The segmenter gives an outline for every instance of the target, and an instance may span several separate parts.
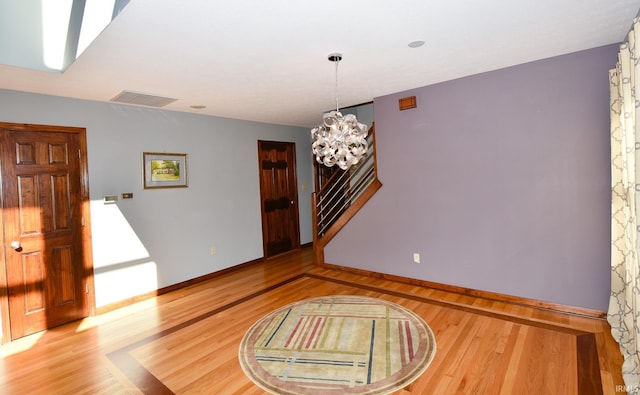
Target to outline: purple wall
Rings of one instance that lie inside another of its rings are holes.
[[[360,269],[603,311],[607,311],[610,288],[610,167],[608,69],[615,67],[617,44],[534,62],[377,98],[374,102],[379,177],[384,186],[365,207],[325,249],[326,262]],[[398,108],[398,98],[416,95],[419,108],[400,112]],[[421,254],[421,264],[413,263],[413,252]]]

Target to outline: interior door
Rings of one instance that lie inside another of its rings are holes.
[[[262,213],[263,245],[265,257],[269,257],[299,248],[299,227],[295,148],[295,143],[263,141],[258,141],[261,199]]]
[[[34,125],[12,126],[8,124],[0,124],[0,167],[2,174],[2,203],[7,293],[11,340],[87,316],[90,312],[89,281],[92,272],[87,250],[89,244],[84,242],[88,220],[85,210],[86,182],[81,164],[84,148],[84,135],[80,135],[78,128],[41,130]]]

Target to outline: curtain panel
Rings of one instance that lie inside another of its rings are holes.
[[[640,306],[640,291],[638,250],[638,215],[640,204],[638,200],[640,190],[639,167],[640,144],[638,118],[639,120],[640,92],[636,86],[640,76],[639,52],[638,43],[640,36],[640,21],[636,19],[625,43],[621,44],[616,68],[609,71],[610,87],[611,135],[612,217],[611,226],[611,294],[607,319],[612,329],[612,335],[619,344],[624,360],[622,372],[627,392],[631,394],[640,394],[640,328],[638,322]]]

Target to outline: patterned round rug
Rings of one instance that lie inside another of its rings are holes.
[[[283,307],[262,318],[251,327],[242,339],[239,350],[239,358],[243,371],[257,385],[272,394],[386,394],[405,387],[419,377],[426,369],[435,355],[436,345],[433,332],[421,318],[406,308],[380,299],[351,296],[328,296],[303,300]]]

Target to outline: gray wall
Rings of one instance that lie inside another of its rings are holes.
[[[257,152],[257,139],[296,142],[301,243],[311,243],[310,193],[313,187],[309,129],[275,125],[152,109],[0,90],[0,121],[85,127],[87,131],[94,261],[97,307],[102,306],[259,258],[263,256]],[[142,151],[187,153],[189,188],[144,190],[142,186]],[[115,204],[103,204],[104,195],[119,195],[124,192],[133,192],[132,200],[120,200]],[[210,255],[210,247],[216,247],[218,253]]]
[[[607,311],[610,286],[610,195],[608,69],[615,66],[617,45],[610,45],[381,97],[374,100],[379,175],[383,187],[364,208],[325,249],[326,262],[361,269],[575,306]],[[397,99],[416,94],[419,108],[400,112]],[[421,254],[421,264],[413,263],[413,253]]]

